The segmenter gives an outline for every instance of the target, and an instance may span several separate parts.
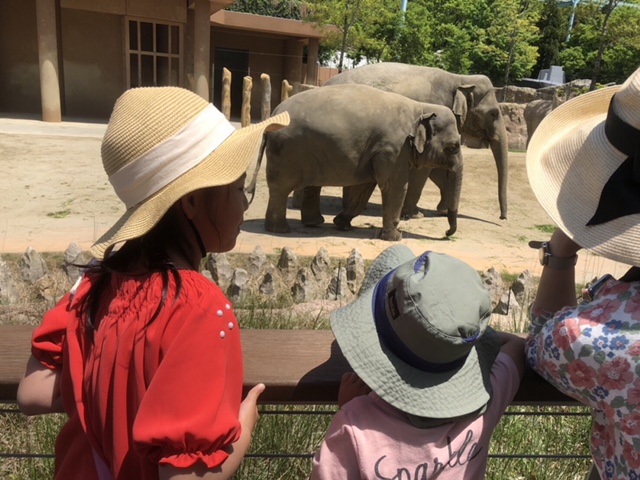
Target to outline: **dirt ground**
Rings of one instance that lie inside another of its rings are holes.
[[[64,123],[54,125],[32,120],[5,119],[0,119],[0,156],[3,171],[0,181],[0,253],[22,253],[30,246],[39,251],[64,251],[72,241],[86,249],[123,213],[124,208],[114,193],[102,168],[99,151],[105,125]],[[446,238],[447,220],[434,212],[438,199],[436,186],[427,182],[420,204],[426,214],[423,219],[402,221],[403,242],[417,254],[430,249],[462,258],[480,271],[491,267],[517,274],[526,269],[539,276],[538,253],[527,246],[529,240],[545,240],[550,235],[542,230],[553,223],[535,200],[526,176],[525,154],[517,151],[509,155],[508,220],[500,220],[497,196],[497,174],[490,150],[473,150],[464,148],[465,171],[457,232],[452,238]],[[326,222],[322,227],[308,228],[301,224],[299,210],[288,209],[287,216],[293,231],[288,234],[271,234],[264,231],[264,216],[268,195],[263,169],[259,177],[256,198],[247,212],[235,252],[250,253],[258,245],[267,253],[276,253],[287,245],[298,255],[314,255],[323,246],[333,256],[345,258],[356,247],[365,259],[372,259],[390,243],[377,239],[381,226],[381,200],[377,188],[363,215],[353,220],[353,231],[343,233],[333,227],[332,218],[339,212],[341,188],[323,188],[322,207]],[[606,271],[620,276],[627,267],[584,253],[578,263],[578,281],[587,280]]]

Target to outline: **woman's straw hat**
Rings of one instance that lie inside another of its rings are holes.
[[[100,260],[118,243],[139,237],[149,231],[162,217],[174,203],[187,193],[204,188],[229,184],[239,178],[256,157],[265,132],[283,127],[289,123],[288,113],[284,113],[257,124],[236,130],[215,107],[193,92],[179,87],[145,87],[127,90],[116,102],[102,143],[101,154],[104,168],[115,191],[126,207],[126,213],[91,247],[91,253]]]
[[[556,224],[578,244],[606,258],[623,263],[640,266],[640,68],[621,86],[609,87],[582,95],[565,103],[550,113],[541,123],[532,138],[527,151],[527,171],[531,187],[539,202]]]

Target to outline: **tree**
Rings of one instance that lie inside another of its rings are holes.
[[[540,32],[540,36],[535,45],[538,49],[538,60],[534,68],[534,72],[538,72],[543,69],[547,69],[554,65],[559,65],[559,54],[566,37],[568,26],[568,20],[566,12],[563,13],[558,4],[558,0],[544,0],[544,3],[539,21],[537,22],[537,26]]]
[[[474,52],[474,65],[490,77],[494,83],[506,85],[529,74],[536,62],[538,56],[537,49],[533,44],[537,39],[539,32],[536,25],[539,18],[541,5],[538,0],[496,0],[491,3],[491,12],[490,23]]]
[[[225,10],[269,16],[299,20],[302,20],[302,8],[303,2],[300,0],[282,0],[278,1],[268,0],[238,0],[224,8]]]
[[[597,84],[612,82],[621,83],[638,67],[640,56],[640,10],[638,0],[613,0],[597,1],[592,0],[581,2],[576,9],[574,26],[569,40],[559,56],[569,78],[587,78],[591,80],[590,89],[596,88]]]
[[[329,38],[328,42],[339,42],[339,58],[338,69],[342,71],[344,64],[344,59],[348,52],[363,42],[362,37],[366,29],[357,26],[370,25],[381,9],[380,5],[385,3],[374,0],[311,0],[307,2],[308,12],[306,19],[321,26],[328,25],[335,25],[340,32],[338,37]]]

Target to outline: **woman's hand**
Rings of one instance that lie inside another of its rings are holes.
[[[345,372],[342,377],[338,395],[338,404],[340,408],[349,401],[358,396],[365,395],[371,392],[371,388],[368,387],[365,382],[361,380],[357,374],[353,372]]]

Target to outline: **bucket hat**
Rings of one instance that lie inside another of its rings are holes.
[[[605,258],[632,265],[640,266],[640,68],[620,86],[608,87],[581,95],[556,108],[541,122],[531,139],[526,156],[528,178],[536,198],[557,226],[578,244]]]
[[[128,90],[117,99],[101,145],[101,155],[104,169],[116,193],[126,206],[125,214],[91,247],[91,254],[98,259],[104,258],[115,244],[141,236],[150,230],[177,200],[188,193],[199,189],[229,184],[238,179],[256,157],[265,132],[283,127],[289,123],[288,113],[277,115],[257,124],[237,129],[211,104],[193,92],[179,87],[141,87]]]
[[[490,371],[500,348],[499,336],[488,324],[492,309],[489,295],[478,273],[468,264],[446,254],[426,252],[417,257],[405,245],[394,245],[384,250],[374,261],[364,282],[372,287],[362,290],[355,301],[332,312],[331,327],[342,352],[352,368],[369,387],[388,403],[408,414],[435,419],[454,418],[478,411],[487,405],[491,397]]]

